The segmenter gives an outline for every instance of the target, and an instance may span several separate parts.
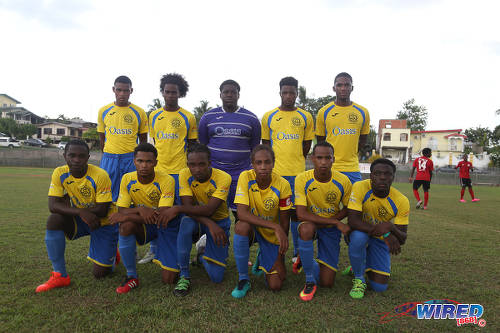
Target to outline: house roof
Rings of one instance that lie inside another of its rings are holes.
[[[49,121],[51,122],[46,122],[36,125],[39,127],[46,125],[52,124],[56,124],[61,126],[75,128],[82,128],[82,124],[72,123],[69,124],[57,122],[55,121]]]
[[[447,135],[446,134],[445,138],[454,137],[458,137],[467,138],[467,136],[462,134],[454,133],[451,134]]]
[[[442,130],[424,131],[411,131],[411,134],[430,133],[455,133],[459,134],[462,130],[463,129],[453,129],[449,130]]]
[[[3,96],[8,98],[14,101],[15,103],[20,104],[21,104],[21,102],[17,100],[6,94],[0,94],[0,96]]]

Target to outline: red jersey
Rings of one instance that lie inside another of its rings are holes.
[[[421,156],[414,160],[413,166],[417,171],[415,179],[417,180],[421,180],[430,181],[431,179],[431,174],[434,169],[432,160],[424,156]]]
[[[459,168],[459,177],[462,178],[470,178],[470,176],[469,172],[473,167],[472,163],[468,161],[464,161],[462,160],[457,164],[457,168]]]

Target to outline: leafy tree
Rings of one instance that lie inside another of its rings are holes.
[[[146,112],[148,116],[152,112],[163,107],[163,105],[160,99],[158,98],[154,98],[152,104],[151,104],[148,105],[148,111]]]
[[[494,167],[500,167],[500,146],[495,146],[489,150],[490,162]]]
[[[25,139],[27,136],[31,136],[37,133],[37,129],[35,125],[31,124],[20,124],[16,123],[14,119],[8,118],[0,118],[0,132],[7,134],[13,137]]]
[[[428,115],[427,108],[422,105],[420,106],[415,104],[415,99],[412,98],[407,101],[403,103],[403,108],[397,114],[397,119],[407,119],[407,126],[413,131],[421,131],[425,130],[427,122]]]
[[[481,147],[488,148],[490,145],[490,141],[492,137],[492,132],[487,128],[479,127],[475,127],[477,128],[470,128],[465,130],[464,133],[467,137],[466,141],[474,143]]]
[[[209,102],[206,100],[201,100],[200,103],[200,105],[193,108],[193,112],[196,119],[197,124],[199,124],[199,122],[204,113],[212,109],[209,105]]]
[[[83,133],[82,137],[83,139],[92,140],[99,140],[99,136],[96,128],[91,128],[89,129]]]
[[[305,87],[300,86],[298,92],[298,99],[297,103],[299,108],[301,108],[309,112],[313,117],[315,119],[318,112],[323,106],[335,100],[335,96],[328,95],[323,97],[313,98],[307,97],[307,92]]]
[[[500,125],[499,125],[495,127],[495,128],[491,133],[491,139],[492,143],[496,145],[500,144]]]

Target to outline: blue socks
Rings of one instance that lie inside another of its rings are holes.
[[[67,275],[65,264],[65,260],[64,256],[65,252],[65,236],[63,230],[46,230],[45,240],[48,256],[52,263],[53,269],[55,272],[59,272],[64,277],[68,276]]]
[[[239,276],[239,281],[244,280],[244,279],[249,280],[248,268],[249,250],[249,239],[247,236],[243,236],[235,234],[233,239],[233,243],[234,255]]]
[[[189,264],[191,248],[192,248],[192,236],[194,229],[197,224],[192,218],[184,217],[181,222],[177,239],[177,260],[180,270],[180,276],[187,278],[190,278]]]
[[[364,283],[366,283],[364,275],[366,266],[366,247],[370,236],[366,233],[355,230],[350,234],[350,241],[348,249],[349,257],[352,268],[355,278],[360,280]]]
[[[299,246],[300,246],[298,242],[299,237],[298,228],[300,222],[291,220],[290,225],[291,232],[292,234],[292,238],[294,249],[293,256],[296,257],[299,251]]]
[[[386,284],[382,284],[374,282],[370,280],[370,286],[374,291],[378,292],[382,292],[386,290],[387,290],[388,285]]]
[[[299,236],[298,243],[298,248],[302,264],[306,277],[306,283],[315,283],[316,285],[319,278],[319,265],[314,259],[314,251],[313,240],[304,241]]]
[[[137,274],[135,258],[136,248],[136,235],[125,236],[119,235],[119,249],[122,259],[122,260],[127,272],[127,277],[138,278]]]

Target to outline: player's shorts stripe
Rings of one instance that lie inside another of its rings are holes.
[[[70,172],[66,173],[65,173],[60,176],[61,185],[63,185],[65,180],[70,176]]]
[[[332,183],[336,185],[339,189],[341,193],[341,196],[340,201],[342,201],[344,194],[344,187],[339,182],[334,179],[332,179]]]
[[[110,107],[103,112],[102,116],[102,120],[104,123],[104,120],[108,112],[113,108],[114,108],[114,105]]]
[[[138,133],[141,125],[141,119],[138,111],[136,110],[131,106],[128,107],[134,112],[134,113],[137,119],[138,123]]]
[[[259,270],[260,269],[266,273],[264,274],[269,274],[267,275],[274,274],[278,274],[278,272],[279,271],[275,270],[268,272],[263,266],[259,266]]]
[[[158,259],[154,259],[153,262],[154,263],[158,265],[163,269],[174,272],[178,272],[181,270],[177,269],[171,268],[163,265]]]
[[[110,264],[104,264],[99,262],[92,258],[88,256],[87,255],[87,259],[92,262],[98,265],[98,266],[105,267],[111,267],[114,265]]]
[[[307,128],[307,119],[304,113],[303,113],[297,109],[297,111],[302,117],[305,123],[304,129],[305,128]]]
[[[393,210],[394,214],[394,216],[396,216],[398,212],[398,210],[393,200],[389,197],[387,197],[387,199],[391,206]]]
[[[252,185],[256,183],[256,180],[250,180],[248,183],[248,189],[250,189]]]
[[[316,259],[317,262],[327,267],[335,272],[337,272],[337,269],[328,264],[322,260],[318,259]]]
[[[136,180],[132,180],[128,183],[127,188],[127,189],[129,193],[132,186],[133,185],[138,182]]]
[[[366,272],[371,271],[382,275],[389,276],[390,276],[390,273],[385,272],[369,268],[368,268],[364,271]]]
[[[86,179],[90,181],[91,184],[94,189],[94,191],[97,191],[96,184],[94,180],[89,176],[87,174]]]
[[[203,259],[210,261],[220,266],[225,267],[226,267],[226,264],[223,263],[212,258],[206,257],[208,256],[203,256]]]
[[[365,112],[360,108],[353,104],[353,107],[358,110],[361,114],[363,118],[362,128],[364,126],[365,122]]]
[[[362,202],[364,204],[369,198],[373,191],[371,190],[369,190],[365,195]]]
[[[160,110],[157,114],[156,112],[156,116],[155,114],[152,120],[152,129],[154,130],[156,120],[163,112],[163,110]]]
[[[314,178],[309,179],[306,183],[305,188],[305,193],[307,193],[307,190],[310,185],[314,182]]]
[[[157,187],[158,191],[160,191],[161,194],[161,189],[159,183],[157,182],[152,183]]]
[[[273,186],[270,187],[273,192],[277,195],[278,199],[280,198],[280,191],[276,188]]]

